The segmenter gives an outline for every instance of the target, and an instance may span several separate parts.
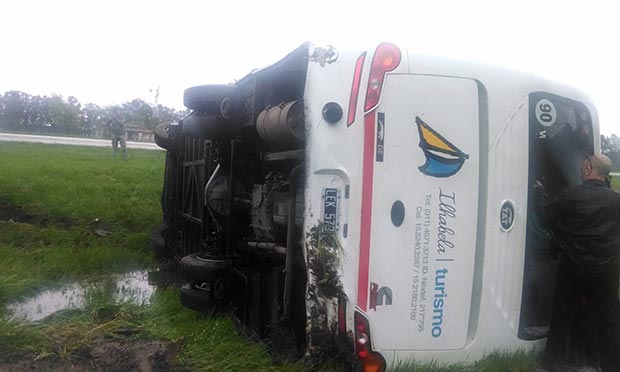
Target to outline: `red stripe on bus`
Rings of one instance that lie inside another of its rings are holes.
[[[357,305],[362,311],[366,311],[368,302],[369,269],[371,228],[372,207],[373,185],[374,161],[375,127],[375,112],[371,111],[365,115],[364,141],[363,164],[362,193],[361,218],[359,263],[358,276],[358,286]]]
[[[355,68],[351,91],[348,111],[347,126],[350,126],[355,120],[358,99],[361,80],[361,76],[365,59],[366,51],[358,57]]]

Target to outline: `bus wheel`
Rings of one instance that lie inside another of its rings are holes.
[[[206,112],[220,116],[230,120],[236,102],[235,95],[236,91],[236,87],[232,85],[213,85],[204,85],[191,87],[185,90],[183,100],[186,107],[192,110]]]
[[[213,255],[205,252],[195,253],[186,256],[181,259],[181,273],[184,279],[190,282],[200,283],[209,282],[214,282],[220,279],[227,278],[230,274],[231,265],[232,263],[230,259]]]
[[[179,293],[180,297],[180,302],[184,307],[201,312],[212,312],[223,311],[225,302],[224,297],[218,299],[216,295],[217,287],[217,283],[214,283],[212,287],[206,286],[208,287],[197,286],[188,283],[182,286]],[[222,283],[223,286],[223,281],[219,281]]]
[[[205,138],[217,140],[228,139],[232,138],[234,135],[234,123],[230,120],[222,117],[218,115],[202,111],[194,111],[182,120],[182,131],[185,136],[197,138]]]
[[[157,145],[162,148],[168,150],[174,150],[175,146],[174,142],[171,135],[171,131],[175,130],[177,126],[174,126],[169,123],[163,123],[155,127],[154,133],[154,140]]]

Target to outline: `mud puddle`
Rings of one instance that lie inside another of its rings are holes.
[[[63,228],[67,228],[71,227],[71,222],[65,218],[54,218],[47,216],[34,214],[29,212],[22,207],[12,205],[4,198],[0,197],[0,221],[4,221],[12,223],[18,223],[37,224],[46,226],[51,225],[57,225]]]
[[[57,289],[43,291],[32,297],[7,305],[7,309],[13,319],[37,322],[59,311],[70,309],[83,309],[88,300],[97,294],[107,296],[115,303],[134,303],[138,305],[148,305],[156,287],[149,280],[149,274],[145,271],[135,271],[114,276],[99,282],[83,283],[71,283]]]
[[[7,353],[0,352],[0,372],[9,371],[21,372],[40,371],[98,371],[112,372],[137,371],[142,372],[187,371],[188,369],[176,362],[176,357],[181,349],[181,344],[149,339],[148,334],[141,334],[139,327],[124,326],[87,338],[77,344],[71,333],[55,333],[46,335],[55,345],[53,351],[37,355],[17,352]],[[110,276],[101,280],[68,284],[58,289],[42,291],[35,296],[7,305],[11,319],[36,323],[50,316],[59,316],[60,312],[72,309],[89,309],[95,307],[132,303],[138,305],[149,305],[157,287],[167,286],[161,279],[162,274],[158,272],[136,271]],[[136,337],[139,332],[142,336]],[[69,355],[66,350],[71,350]]]
[[[175,357],[179,350],[179,345],[156,341],[140,340],[111,339],[103,338],[93,340],[92,345],[86,347],[71,358],[60,358],[55,355],[50,355],[39,358],[25,358],[3,361],[0,354],[0,371],[22,372],[41,371],[51,372],[80,371],[122,372],[129,371],[147,372],[184,371],[189,370],[173,362]]]

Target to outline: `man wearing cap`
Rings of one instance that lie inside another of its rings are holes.
[[[605,155],[589,155],[583,160],[580,170],[581,184],[567,188],[554,200],[545,207],[542,213],[542,217],[545,223],[551,230],[562,255],[559,263],[549,336],[546,347],[546,359],[551,367],[560,368],[566,359],[566,353],[571,326],[578,312],[579,305],[582,297],[587,303],[603,372],[620,371],[620,303],[618,299],[618,286],[620,270],[620,195],[609,188],[606,183],[611,167],[611,160]]]

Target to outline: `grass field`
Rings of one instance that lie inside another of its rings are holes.
[[[41,285],[53,285],[61,281],[88,274],[124,271],[137,267],[152,264],[148,254],[148,232],[160,219],[158,201],[162,180],[162,152],[133,151],[131,161],[114,160],[106,149],[22,144],[0,143],[0,208],[11,211],[20,217],[14,222],[6,221],[0,223],[0,250],[7,259],[0,262],[1,271],[6,279],[2,283],[11,283],[10,288],[0,287],[0,300],[21,295],[32,289],[40,289]],[[91,232],[96,225],[103,228],[111,234],[103,239]]]
[[[181,307],[176,290],[172,288],[157,290],[149,306],[139,306],[130,302],[118,304],[100,285],[109,274],[156,267],[148,248],[149,231],[161,220],[159,201],[163,176],[164,152],[132,150],[129,161],[112,158],[109,149],[82,147],[0,143],[0,209],[21,217],[11,220],[0,219],[0,304],[5,304],[46,288],[54,288],[70,281],[96,283],[86,295],[86,304],[82,310],[66,312],[38,324],[19,323],[9,320],[5,308],[0,306],[0,359],[28,354],[32,359],[50,356],[72,360],[79,351],[99,337],[112,333],[115,329],[128,327],[137,330],[139,337],[163,340],[180,347],[175,362],[191,370],[249,371],[274,370],[301,370],[301,365],[273,366],[262,345],[251,342],[237,332],[231,321],[225,318],[204,316]],[[93,233],[95,225],[111,234],[104,237]]]
[[[118,330],[134,330],[129,339],[134,341],[157,340],[164,342],[174,351],[173,369],[204,371],[296,371],[317,369],[300,364],[273,365],[263,345],[248,340],[238,332],[231,321],[224,317],[202,315],[185,309],[179,304],[177,291],[173,288],[158,288],[148,306],[114,299],[106,278],[113,274],[138,269],[151,269],[155,266],[148,249],[148,233],[161,219],[159,201],[163,174],[164,152],[131,150],[129,162],[112,158],[109,149],[66,146],[0,143],[0,295],[0,306],[25,297],[46,288],[57,288],[70,281],[86,283],[85,305],[80,309],[62,312],[35,324],[10,320],[4,306],[0,307],[0,371],[3,358],[58,359],[72,363],[79,361],[85,350],[93,347],[101,339],[118,339]],[[511,355],[494,354],[485,360],[472,365],[407,365],[399,367],[397,371],[505,371],[522,372],[535,370],[535,357],[529,353]],[[104,237],[94,233],[97,227],[110,234]],[[322,370],[340,370],[332,365],[325,365]],[[4,218],[10,213],[15,219]]]

